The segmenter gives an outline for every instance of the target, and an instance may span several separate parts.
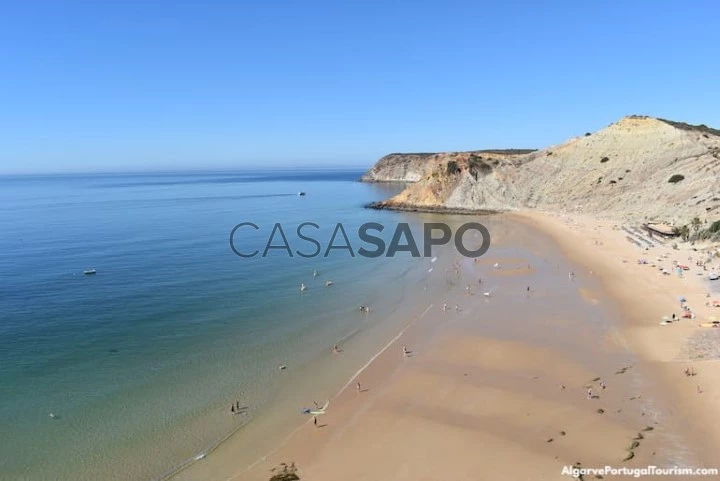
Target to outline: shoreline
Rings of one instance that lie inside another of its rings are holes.
[[[355,477],[350,466],[357,463],[359,458],[366,464],[371,460],[380,463],[376,458],[383,453],[372,451],[373,439],[366,436],[381,436],[382,440],[388,437],[392,439],[398,436],[403,437],[403,432],[398,432],[398,425],[388,427],[383,424],[391,420],[383,416],[383,411],[393,404],[393,397],[400,391],[408,389],[404,381],[407,377],[416,376],[411,372],[406,371],[411,368],[405,365],[406,359],[401,360],[389,358],[380,354],[365,366],[368,371],[367,376],[372,376],[373,382],[379,386],[373,388],[380,391],[369,399],[359,399],[363,396],[351,398],[346,393],[345,397],[340,396],[332,411],[324,416],[329,416],[327,428],[333,430],[327,434],[320,434],[310,426],[305,430],[298,431],[294,439],[289,439],[286,446],[279,449],[275,458],[271,457],[255,467],[267,469],[282,462],[297,462],[301,473],[301,478],[308,476],[312,479],[334,479],[330,473],[334,472],[335,477],[341,473],[346,473],[345,479],[366,479],[359,475],[361,471],[355,472]],[[671,446],[664,454],[672,459],[676,455],[693,457],[693,453],[677,454],[671,442],[676,429],[683,429],[679,421],[675,419],[656,418],[657,414],[662,415],[667,409],[668,403],[664,402],[664,384],[654,389],[652,381],[648,388],[643,388],[643,392],[649,395],[648,400],[634,406],[624,406],[628,401],[620,397],[613,401],[616,407],[623,406],[628,414],[619,414],[620,418],[607,427],[604,422],[595,429],[601,430],[606,429],[607,434],[600,434],[600,444],[590,441],[587,447],[587,452],[615,452],[613,446],[619,444],[622,439],[632,435],[628,430],[631,425],[637,425],[642,416],[649,414],[645,422],[649,431],[652,424],[658,424],[658,419],[665,425],[670,426],[660,430],[654,439],[646,439],[643,443],[653,449],[652,456],[667,443]],[[503,453],[511,453],[528,457],[535,456],[535,460],[523,468],[518,467],[521,471],[528,468],[532,471],[534,464],[550,471],[554,471],[554,463],[536,453],[536,448],[528,446],[524,440],[525,436],[521,434],[524,430],[520,430],[510,445],[504,440],[506,444],[503,452],[496,451],[492,453],[501,457]],[[572,401],[572,414],[567,413],[567,408],[561,408],[561,404],[548,404],[548,412],[566,412],[564,417],[570,419],[576,419],[575,423],[579,426],[599,422],[595,414],[584,414],[583,410],[587,408],[582,396],[579,401]],[[419,324],[414,329],[410,329],[403,337],[398,336],[385,347],[385,351],[394,343],[399,346],[400,342],[413,346],[436,342],[434,335],[429,335],[427,331],[423,334],[422,329],[438,329]],[[490,411],[499,414],[505,409],[504,405],[517,403],[519,399],[524,399],[524,403],[536,403],[538,394],[524,393],[525,387],[521,387],[519,393],[517,387],[513,387],[510,394],[502,394],[500,403]],[[418,458],[416,452],[407,452],[408,459],[395,457],[388,465],[387,460],[384,467],[387,471],[387,479],[407,479],[404,477],[392,476],[393,470],[397,469],[396,464],[405,465],[412,459],[416,462],[434,466],[435,463],[422,457]],[[568,375],[578,380],[583,378],[590,379],[592,375],[590,371],[581,370],[577,372],[574,366],[576,361],[564,361],[554,368],[560,371],[567,371]],[[439,350],[430,348],[429,352],[439,359],[445,359],[448,354],[461,348],[458,339],[453,339],[445,348]],[[625,399],[632,391],[635,380],[627,377],[627,379],[610,381],[617,385],[616,389],[623,389]],[[520,344],[514,346],[517,350],[517,356],[532,358],[542,354],[537,354],[535,350],[528,345]],[[232,480],[247,479],[263,480],[262,469],[247,473],[238,474]],[[496,436],[507,428],[500,425],[483,435],[476,433],[478,437],[489,436],[486,440],[502,441]],[[636,453],[635,461],[649,463],[658,462],[652,459],[647,449],[644,453]],[[404,428],[409,431],[415,429],[421,421],[411,416]],[[486,372],[487,377],[492,379],[494,370],[503,368],[494,361],[484,369],[492,369]],[[489,387],[484,385],[484,381],[480,381],[480,387],[476,388],[485,394],[480,399],[488,395],[495,395],[492,390],[488,391]],[[439,428],[437,424],[433,423],[422,428],[439,435]],[[554,398],[558,396],[551,391],[543,388],[541,398]],[[558,352],[551,349],[547,354],[554,364],[558,361]],[[370,421],[364,419],[378,416],[385,420],[379,425],[375,425]],[[442,401],[435,409],[447,410],[447,401],[454,402],[451,398]],[[432,360],[427,367],[431,372],[439,368],[436,360]],[[427,432],[423,431],[415,442],[425,439],[421,442],[429,442]],[[522,422],[517,414],[510,414],[509,423]],[[439,462],[443,469],[452,471],[453,467],[446,462]],[[515,275],[516,266],[507,271],[503,275]],[[372,434],[365,433],[369,423],[373,425]],[[489,342],[480,338],[476,338],[478,343],[483,344]],[[347,457],[343,452],[354,452],[353,457]],[[510,478],[499,477],[498,479],[513,479],[517,473],[512,473]],[[491,382],[503,384],[502,377]],[[546,421],[539,419],[533,422],[543,425]],[[334,441],[317,439],[328,436]],[[533,368],[528,365],[519,369],[524,370]],[[656,415],[655,406],[661,406],[659,411]],[[637,365],[636,369],[643,370],[644,366]],[[615,367],[609,370],[606,365],[607,376]],[[458,415],[449,413],[450,419]],[[633,349],[628,354],[638,354]],[[410,403],[415,404],[422,401],[415,400]],[[564,449],[574,450],[572,445]],[[561,245],[557,243],[557,247],[564,251]],[[588,278],[587,283],[596,282]],[[615,464],[619,464],[620,458],[618,457]],[[362,440],[359,446],[357,437]],[[513,259],[507,259],[503,262],[509,262]],[[440,365],[448,361],[441,360]],[[463,369],[469,369],[472,363]],[[474,438],[467,438],[466,441],[470,441]],[[489,339],[497,339],[491,335]],[[337,448],[336,444],[345,448]],[[599,454],[601,458],[606,455]],[[523,381],[520,386],[525,386]],[[492,423],[497,425],[497,420]],[[602,349],[610,349],[606,346]],[[502,362],[508,362],[507,358]],[[414,384],[421,381],[413,381]],[[345,385],[351,384],[352,380]],[[626,385],[625,389],[620,387]],[[623,411],[619,408],[617,412]],[[606,463],[610,461],[603,459]],[[649,409],[649,413],[644,412]],[[530,430],[538,429],[535,427]],[[443,424],[449,421],[445,420]]]
[[[473,215],[490,215],[507,213],[504,211],[495,210],[489,209],[473,209],[455,208],[439,206],[420,206],[412,204],[390,204],[386,201],[379,201],[366,204],[364,208],[379,210],[386,210],[400,212],[408,212],[425,213],[468,216]]]
[[[333,400],[339,397],[365,370],[371,366],[373,362],[385,352],[418,320],[421,320],[434,305],[430,303],[418,319],[412,321],[401,329],[399,333],[386,344],[349,378],[347,382],[341,387],[337,393],[328,399],[326,408],[330,408]],[[291,438],[297,432],[313,420],[308,419],[281,440],[274,449],[248,466],[246,470],[251,470],[259,464],[267,460],[267,458],[278,452]],[[229,480],[236,478],[233,475]]]
[[[637,313],[637,298],[632,305],[633,310],[628,310],[627,300],[622,294],[625,284],[619,292],[613,281],[618,274],[618,269],[625,274],[630,274],[622,269],[623,263],[619,267],[612,264],[612,256],[619,255],[629,256],[636,255],[639,251],[615,231],[602,234],[603,242],[608,242],[606,253],[610,258],[605,255],[594,258],[588,263],[588,254],[593,248],[586,231],[579,233],[571,228],[561,220],[559,215],[534,212],[519,212],[508,215],[511,219],[526,225],[550,238],[569,260],[588,269],[590,274],[580,273],[578,277],[586,277],[588,282],[599,282],[608,295],[606,303],[600,302],[592,296],[602,297],[602,293],[589,293],[586,300],[590,304],[605,304],[604,311],[617,309],[623,320],[613,322],[612,328],[619,330],[622,340],[621,344],[630,346],[629,353],[639,356],[643,364],[642,369],[650,373],[653,380],[658,383],[655,394],[661,398],[660,404],[666,407],[659,410],[661,415],[671,406],[670,411],[678,408],[681,413],[688,415],[698,408],[693,403],[693,397],[684,392],[668,392],[667,387],[675,384],[682,373],[676,372],[680,369],[675,361],[665,360],[658,366],[656,355],[650,355],[646,344],[638,341],[638,335],[634,330],[638,326],[644,329],[652,327],[658,333],[669,333],[669,329],[675,330],[679,326],[661,327],[654,323],[642,323],[637,320],[656,315],[656,306],[652,303],[644,303],[643,313]],[[352,439],[353,431],[363,427],[365,421],[357,421],[364,414],[375,411],[376,398],[393,391],[407,373],[402,372],[407,368],[403,365],[407,359],[392,358],[388,351],[401,340],[414,347],[433,343],[438,329],[443,329],[444,324],[433,326],[424,318],[433,307],[432,301],[421,315],[412,319],[359,369],[330,399],[332,408],[320,419],[328,418],[333,433],[329,436],[340,444],[349,442],[346,438]],[[273,449],[245,468],[235,467],[233,475],[221,477],[227,480],[254,479],[265,481],[270,475],[268,469],[283,462],[298,462],[301,478],[305,479],[307,470],[312,469],[317,475],[319,467],[339,469],[333,458],[339,454],[322,454],[332,450],[332,446],[312,435],[311,419],[309,419],[296,427],[275,445]],[[379,388],[379,394],[370,394],[368,400],[349,392],[348,387],[361,376],[372,380],[371,392]],[[706,428],[694,422],[688,430],[693,439],[718,439],[705,432]],[[627,435],[621,422],[607,434],[609,440]],[[709,450],[701,449],[701,443],[693,443],[694,450],[689,454],[694,455],[702,451],[701,458],[706,460],[711,459]],[[710,405],[702,410],[705,423],[714,415],[717,420],[717,414]],[[506,451],[529,456],[532,450],[520,449],[516,446],[508,445]],[[605,440],[601,446],[594,446],[593,449],[601,452],[617,441],[609,441]],[[693,282],[685,285],[685,291],[696,290],[702,287]],[[581,413],[573,415],[580,424],[590,422]],[[684,429],[680,420],[670,418],[669,425]],[[514,403],[515,396],[522,398],[525,394],[515,393],[512,398],[507,398],[503,403]],[[548,469],[546,459],[536,458],[537,465]],[[638,455],[637,460],[647,459],[648,464],[653,462],[646,453]],[[358,447],[357,456],[367,458],[368,452]],[[379,431],[387,435],[398,435],[395,429]],[[669,299],[668,306],[672,304],[673,294],[659,293]],[[711,392],[718,384],[707,384],[707,392]],[[452,344],[442,352],[457,349],[457,344]],[[662,441],[653,440],[644,442],[654,446]],[[571,363],[567,363],[566,370],[572,373]],[[660,290],[665,292],[668,287],[661,283]],[[526,347],[518,345],[519,352],[525,352]],[[662,436],[672,436],[674,431],[670,430]],[[592,220],[600,225],[604,225],[609,222]],[[553,397],[554,395],[544,391],[542,396]],[[574,219],[569,222],[580,222],[571,216],[564,219]],[[613,401],[619,406],[625,401],[618,400]],[[638,274],[634,273],[633,280],[632,284],[636,282]],[[647,402],[651,403],[650,412],[652,412],[652,396]],[[666,339],[664,346],[673,344]],[[504,274],[516,275],[510,270]],[[704,365],[701,369],[704,375],[706,370]],[[349,474],[346,479],[356,479]],[[477,342],[484,342],[481,338],[477,338]],[[533,351],[528,351],[527,355],[531,356]],[[591,223],[586,218],[582,222]],[[406,429],[412,429],[412,425],[408,425]],[[405,462],[398,458],[397,463]],[[480,388],[487,390],[487,385]],[[688,329],[687,322],[683,328]],[[492,377],[490,370],[487,376]],[[622,248],[618,249],[618,241]],[[580,293],[585,297],[587,293]],[[394,479],[391,475],[388,479]]]
[[[304,366],[302,375],[284,386],[286,394],[276,399],[256,418],[225,436],[214,445],[212,457],[210,451],[202,451],[160,478],[152,479],[184,481],[188,479],[231,479],[235,476],[216,475],[227,470],[229,459],[238,457],[233,453],[240,451],[242,460],[235,460],[233,471],[250,469],[280,449],[286,441],[310,422],[311,417],[300,419],[295,408],[314,399],[327,400],[330,406],[353,382],[364,371],[419,319],[423,317],[431,307],[427,306],[421,311],[416,302],[416,294],[404,293],[399,306],[388,309],[389,298],[375,298],[370,318],[360,320],[357,328],[335,341],[341,348],[341,359],[335,354],[316,359],[312,367]],[[426,259],[403,273],[403,290],[419,281],[418,274],[427,270]],[[283,429],[274,429],[270,435],[263,426],[271,425],[277,428],[276,416],[286,417]],[[338,378],[337,373],[326,379],[326,375],[333,374],[327,370],[346,371],[349,377]],[[438,253],[438,262],[431,264],[440,270],[445,264],[442,253]],[[256,438],[259,444],[269,449],[261,453],[255,448]],[[256,451],[258,456],[250,458],[245,455],[250,451]],[[445,288],[440,285],[434,285],[430,291]],[[276,412],[278,407],[285,408],[284,414]],[[311,387],[303,386],[306,380],[311,382]],[[324,374],[313,376],[315,369]],[[289,404],[286,398],[297,399]],[[293,412],[288,416],[290,404]],[[384,280],[390,283],[395,277]],[[336,366],[338,362],[343,363],[343,367]]]

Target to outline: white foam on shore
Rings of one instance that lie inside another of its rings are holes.
[[[381,355],[390,347],[413,325],[427,314],[434,305],[430,303],[420,315],[407,325],[394,337],[364,365],[351,377],[348,381],[331,399],[337,397],[355,381],[358,377],[364,371]],[[282,440],[275,448],[247,467],[246,470],[250,470],[259,464],[267,460],[267,458],[278,452],[283,445],[297,432],[304,427],[305,424],[312,422],[310,418],[307,422],[295,429]],[[237,474],[226,479],[226,481],[230,481],[237,478]],[[330,404],[329,399],[326,404],[326,409]]]
[[[417,320],[422,319],[425,315],[433,306],[433,304],[429,304],[420,316],[406,326],[392,339],[377,353],[351,377],[345,385],[333,397],[339,396],[349,385],[353,383],[362,372],[366,369],[384,352],[404,334],[406,330],[412,326]]]

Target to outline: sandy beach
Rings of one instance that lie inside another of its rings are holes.
[[[720,368],[711,351],[696,359],[704,343],[691,341],[696,335],[716,335],[716,330],[697,327],[714,309],[705,306],[707,289],[686,252],[663,246],[646,251],[630,243],[612,223],[532,212],[511,214],[509,228],[497,236],[506,239],[520,230],[528,258],[487,255],[476,262],[458,257],[444,268],[458,278],[442,297],[425,297],[421,313],[413,318],[332,397],[326,413],[317,417],[317,426],[310,417],[272,449],[247,466],[227,460],[199,462],[177,479],[267,480],[288,465],[294,465],[301,480],[467,480],[570,479],[563,466],[643,468],[647,466],[715,467],[713,448],[720,439],[717,432]],[[682,277],[662,274],[656,266],[636,263],[639,258],[659,258],[670,267],[672,260],[692,264]],[[660,326],[661,316],[681,315],[677,296],[685,296],[697,317]],[[682,474],[663,479],[688,479]],[[687,376],[684,369],[691,368],[695,375]]]
[[[707,276],[710,271],[717,271],[718,262],[717,258],[707,270],[695,265],[697,260],[704,261],[709,255],[692,250],[692,246],[681,245],[679,249],[672,248],[673,241],[645,250],[628,241],[625,231],[613,229],[614,223],[580,216],[563,216],[546,213],[526,213],[518,216],[554,238],[569,258],[584,265],[587,271],[578,275],[597,277],[622,314],[616,326],[631,350],[655,367],[668,395],[676,407],[676,416],[684,416],[696,435],[702,440],[694,449],[701,451],[703,446],[717,446],[720,442],[720,430],[710,427],[720,425],[720,332],[716,329],[700,328],[699,324],[706,323],[720,314],[720,309],[711,305],[720,298],[712,292]],[[678,299],[682,295],[695,316],[691,319],[681,318],[682,311]],[[669,325],[659,325],[661,318],[676,314],[680,320]],[[680,277],[672,270],[674,261],[689,267]],[[685,370],[689,366],[696,375],[686,377]],[[669,269],[673,274],[665,276],[659,268]],[[647,264],[637,263],[647,259]]]

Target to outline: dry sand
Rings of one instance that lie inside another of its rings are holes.
[[[687,422],[703,442],[696,446],[720,446],[720,380],[720,342],[697,343],[697,339],[707,338],[720,340],[715,329],[699,328],[699,324],[714,316],[720,315],[720,308],[705,305],[720,297],[711,293],[706,280],[707,271],[695,265],[696,260],[705,260],[706,256],[687,247],[677,250],[672,248],[672,242],[645,250],[629,242],[624,231],[615,229],[613,223],[585,217],[534,212],[518,214],[519,218],[552,236],[559,244],[569,258],[586,266],[587,271],[578,275],[597,277],[621,309],[623,315],[616,326],[632,351],[655,365],[676,408],[677,416],[687,416]],[[658,324],[663,316],[682,315],[678,296],[684,296],[695,315],[696,319],[682,319],[665,327]],[[660,266],[672,270],[674,260],[691,268],[681,276],[661,274]],[[691,366],[698,375],[687,377],[683,371]],[[638,264],[638,259],[646,259],[649,264]]]
[[[694,265],[683,253],[662,247],[646,253],[628,242],[623,233],[590,219],[521,212],[512,217],[552,237],[576,268],[573,282],[558,262],[553,285],[533,285],[529,294],[523,286],[537,281],[535,270],[554,270],[522,258],[486,258],[477,263],[462,261],[458,272],[463,277],[445,299],[428,299],[427,307],[332,399],[327,414],[319,416],[317,428],[309,421],[251,467],[238,466],[233,480],[268,480],[280,463],[295,463],[302,480],[434,480],[537,480],[570,479],[560,474],[563,466],[579,463],[586,467],[668,465],[715,467],[712,446],[719,446],[720,362],[688,361],[687,340],[701,329],[696,325],[711,312],[705,306],[705,288],[694,275]],[[654,258],[665,254],[691,266],[684,278],[662,275],[657,268],[635,263],[638,257]],[[658,324],[662,315],[680,314],[676,296],[683,294],[699,316],[663,327]],[[604,309],[612,324],[590,323],[593,309]],[[534,315],[520,320],[509,305],[527,303],[523,308]],[[485,298],[484,289],[519,287],[515,293],[499,291]],[[477,276],[486,279],[482,285],[464,289]],[[507,271],[492,269],[494,262],[505,263]],[[683,371],[691,365],[698,375],[689,377]],[[575,308],[574,299],[587,306],[587,311]],[[404,357],[402,345],[413,351]],[[635,458],[623,462],[631,450]],[[688,479],[669,476],[663,479]]]

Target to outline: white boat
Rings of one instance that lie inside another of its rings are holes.
[[[94,269],[90,269],[83,271],[83,274],[86,275],[94,275],[96,274],[96,270]]]
[[[305,192],[301,191],[296,195],[301,196],[305,196],[306,194]]]
[[[712,272],[708,274],[708,279],[712,281],[720,279],[720,275],[714,272]]]

